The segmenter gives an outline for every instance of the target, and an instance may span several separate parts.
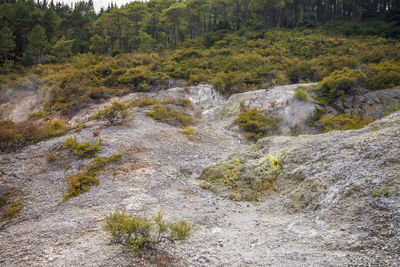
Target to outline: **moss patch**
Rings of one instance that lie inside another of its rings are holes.
[[[394,185],[392,186],[384,186],[378,187],[373,189],[372,193],[374,197],[390,197],[392,196],[398,191],[396,186]]]
[[[216,193],[221,192],[228,192],[229,198],[235,201],[257,201],[261,200],[264,194],[274,188],[277,178],[281,171],[280,157],[269,155],[257,160],[256,162],[246,163],[243,158],[237,158],[211,166],[203,170],[203,171],[199,178],[203,182],[199,183],[202,188],[211,190]]]

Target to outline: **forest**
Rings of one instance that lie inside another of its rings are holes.
[[[152,0],[145,2],[134,1],[119,8],[114,3],[95,13],[92,0],[79,2],[71,6],[64,4],[45,1],[23,0],[2,0],[0,6],[0,47],[1,51],[0,62],[4,69],[12,68],[15,63],[27,65],[59,62],[75,54],[91,52],[97,54],[107,54],[114,55],[125,52],[159,50],[178,46],[182,43],[202,37],[208,40],[215,38],[215,32],[238,32],[244,29],[265,30],[276,27],[289,29],[296,28],[311,28],[322,27],[331,32],[339,32],[346,35],[357,34],[378,35],[390,38],[398,38],[400,33],[400,0],[327,0],[323,1],[307,0],[186,0],[182,1],[170,0]]]

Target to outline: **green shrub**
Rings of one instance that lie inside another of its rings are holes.
[[[195,130],[194,128],[189,128],[185,129],[182,129],[181,132],[182,134],[189,135],[193,134]]]
[[[104,229],[111,234],[111,243],[119,243],[129,248],[135,255],[140,252],[147,249],[151,249],[158,244],[167,241],[174,242],[179,241],[183,242],[190,236],[192,227],[190,224],[182,220],[173,222],[171,221],[164,221],[162,212],[158,212],[156,216],[149,218],[129,215],[117,209],[104,219]]]
[[[296,61],[298,62],[294,62],[294,64],[289,67],[287,71],[288,78],[290,79],[291,83],[297,83],[301,81],[304,81],[313,80],[313,71],[311,67],[311,63],[306,61]]]
[[[230,72],[218,72],[212,80],[212,82],[216,88],[220,93],[229,94],[244,92],[250,88],[254,87],[254,82],[255,84],[254,78],[251,77],[251,73],[238,71],[236,72],[228,71]],[[235,64],[231,62],[230,64]],[[233,66],[231,67],[236,69]]]
[[[297,89],[294,95],[294,99],[295,98],[301,101],[308,101],[310,98],[306,90],[305,89],[300,87],[300,88]]]
[[[324,78],[319,84],[319,88],[326,99],[327,99],[328,103],[332,103],[337,99],[343,96],[353,87],[357,85],[362,85],[366,79],[366,75],[360,70],[352,70],[346,67],[341,70],[337,70],[333,72],[330,76]]]
[[[15,151],[25,146],[31,145],[41,141],[60,136],[64,135],[70,128],[65,124],[65,121],[58,119],[54,119],[46,122],[40,122],[33,120],[28,120],[23,122],[15,123],[10,120],[0,121],[0,152],[10,152]]]
[[[125,120],[130,117],[129,110],[129,106],[126,102],[118,101],[113,101],[111,105],[106,106],[102,109],[97,112],[93,117],[94,119],[99,120],[106,120],[109,124],[114,125],[122,123]]]
[[[65,201],[72,197],[80,195],[81,193],[89,191],[91,185],[96,184],[94,185],[99,185],[99,180],[97,177],[100,171],[104,170],[106,163],[119,162],[122,154],[115,154],[108,158],[100,157],[96,157],[84,170],[72,175],[67,176],[68,186],[68,192],[63,198],[60,204]]]
[[[176,125],[184,127],[188,127],[190,125],[194,123],[192,116],[182,111],[166,107],[163,105],[157,105],[152,108],[152,111],[148,112],[146,112],[146,115],[152,117],[153,119],[168,123],[169,124]]]
[[[382,62],[379,64],[373,64],[369,65],[367,72],[367,77],[366,84],[368,88],[376,90],[383,89],[392,88],[400,85],[400,65],[388,62]]]
[[[368,117],[363,118],[357,115],[355,116],[346,116],[345,114],[341,114],[337,116],[323,117],[316,122],[317,123],[321,124],[321,126],[320,130],[324,132],[330,131],[333,130],[347,130],[358,129],[362,128],[366,125],[374,121],[375,119]]]
[[[148,91],[150,88],[149,84],[151,77],[152,76],[150,76],[152,72],[146,67],[142,66],[137,66],[139,67],[130,68],[122,75],[117,79],[118,83],[119,83],[133,87],[138,91]]]
[[[248,110],[244,108],[240,114],[239,114],[238,118],[233,121],[240,126],[243,130],[252,133],[246,137],[249,139],[257,140],[267,136],[271,134],[277,130],[278,123],[278,119],[271,118],[264,114],[262,110],[254,109]]]
[[[95,157],[100,151],[101,153],[101,145],[102,139],[98,139],[100,140],[92,145],[91,142],[78,143],[76,140],[76,136],[74,137],[70,137],[66,139],[65,144],[68,147],[74,150],[74,154],[80,158],[81,159],[86,158],[90,158]]]
[[[9,221],[16,217],[23,207],[22,197],[24,194],[22,190],[20,188],[12,186],[10,187],[6,186],[2,186],[1,188],[0,186],[0,221]]]

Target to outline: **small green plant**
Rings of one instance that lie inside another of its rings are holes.
[[[80,158],[80,159],[87,158],[92,158],[96,156],[100,151],[101,153],[101,145],[102,139],[99,139],[97,143],[91,144],[91,142],[78,143],[76,140],[76,136],[74,137],[70,137],[66,139],[65,144],[68,147],[74,150],[74,154]]]
[[[9,201],[8,206],[4,214],[3,219],[3,220],[8,221],[9,221],[18,215],[18,213],[22,210],[23,206],[23,204],[21,200],[18,200],[12,199],[10,200]]]
[[[277,130],[278,120],[270,117],[264,114],[262,110],[254,109],[248,110],[244,108],[240,114],[239,114],[238,118],[233,121],[240,126],[243,130],[252,133],[246,137],[249,139],[257,140],[267,136],[271,134]]]
[[[152,111],[147,112],[146,115],[152,117],[153,119],[168,123],[174,125],[182,126],[183,127],[187,127],[195,122],[192,117],[192,116],[182,111],[166,107],[163,105],[155,105],[157,106],[153,106]]]
[[[295,91],[294,98],[295,98],[301,101],[308,101],[310,98],[307,92],[304,88],[300,87]]]
[[[393,186],[384,186],[378,187],[373,189],[372,193],[374,197],[390,197],[395,194],[396,190],[397,192],[397,188],[394,184]]]
[[[187,129],[183,129],[182,128],[181,133],[185,135],[190,135],[194,133],[195,129],[193,128],[188,128]]]
[[[5,187],[1,188],[0,195],[0,221],[9,221],[13,219],[21,211],[23,207],[23,203],[21,199],[21,197],[24,193],[22,192],[21,188],[13,186],[9,187]]]
[[[126,120],[129,116],[130,115],[129,110],[129,106],[126,102],[118,101],[113,101],[112,104],[105,107],[97,112],[93,117],[94,119],[99,120],[106,120],[108,123],[112,125],[119,124]]]
[[[210,182],[205,181],[201,181],[199,184],[200,187],[204,189],[210,189],[212,185]]]
[[[129,248],[136,255],[142,251],[148,249],[152,249],[156,245],[165,241],[174,242],[179,241],[183,242],[190,236],[192,227],[190,224],[183,220],[173,222],[163,220],[163,214],[159,211],[156,216],[149,218],[129,215],[122,211],[115,209],[115,211],[105,218],[104,224],[103,228],[111,234],[111,243],[116,243],[121,244]]]
[[[106,164],[114,162],[119,162],[122,154],[115,154],[108,158],[100,157],[96,157],[84,170],[72,175],[67,176],[68,186],[68,192],[62,199],[61,203],[69,199],[69,198],[77,196],[84,192],[89,191],[91,185],[95,184],[97,186],[100,182],[97,177],[100,171],[104,170]]]
[[[50,164],[54,162],[56,158],[55,154],[51,153],[48,153],[46,161],[49,165]]]

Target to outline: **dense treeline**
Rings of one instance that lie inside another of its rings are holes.
[[[185,41],[201,37],[205,39],[206,46],[214,43],[217,31],[224,33],[234,31],[238,31],[244,28],[263,29],[274,27],[292,28],[297,27],[311,28],[338,19],[354,22],[346,28],[340,28],[339,32],[352,33],[383,34],[387,37],[398,37],[400,32],[400,0],[255,0],[151,0],[147,2],[132,2],[120,8],[113,4],[96,14],[94,10],[92,0],[79,2],[72,6],[54,2],[27,0],[1,0],[0,5],[0,62],[3,70],[10,69],[16,61],[28,65],[43,63],[59,63],[74,54],[90,52],[98,54],[110,54],[114,55],[124,52],[158,50],[168,47],[173,47]],[[373,25],[359,24],[354,21],[371,19],[375,19]],[[331,30],[338,30],[334,28],[331,23]]]

